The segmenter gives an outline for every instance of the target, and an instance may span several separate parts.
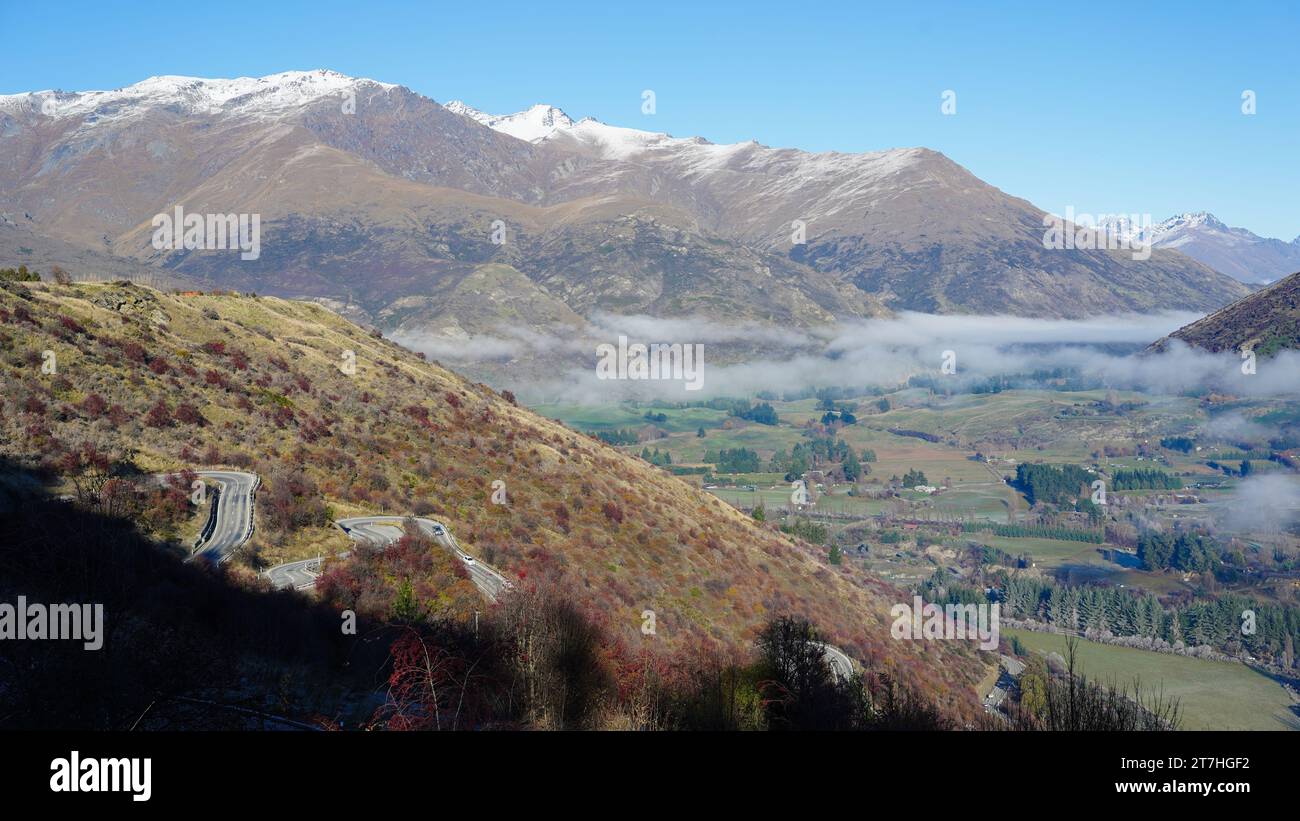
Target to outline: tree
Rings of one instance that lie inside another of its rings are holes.
[[[842,553],[838,544],[832,544],[828,556],[829,563],[833,565],[838,565],[842,564]]]
[[[862,467],[856,455],[850,449],[841,464],[842,471],[847,482],[856,482],[862,476]]]
[[[1095,527],[1103,521],[1104,517],[1104,513],[1100,506],[1092,502],[1090,498],[1081,498],[1078,502],[1076,506],[1078,510],[1087,514],[1089,519],[1089,523]]]
[[[700,426],[697,431],[697,438],[705,438],[706,434],[704,427]]]
[[[390,617],[393,622],[409,624],[420,620],[423,614],[409,579],[403,579],[399,585],[390,607]]]
[[[1152,531],[1148,531],[1140,535],[1138,542],[1138,557],[1145,569],[1159,571],[1169,567],[1174,553],[1173,539],[1169,535]]]
[[[901,719],[909,725],[913,723],[908,709],[897,709],[900,703],[909,702],[909,696],[892,686],[892,682],[882,682],[883,693],[880,705],[874,705],[860,675],[836,677],[828,661],[826,647],[819,639],[809,622],[784,615],[769,622],[758,637],[760,690],[769,726],[774,729],[813,730],[842,730],[867,729]],[[927,722],[918,718],[914,726],[919,728]]]
[[[36,282],[41,280],[38,273],[34,271],[29,271],[25,265],[20,265],[16,268],[0,269],[0,281]]]
[[[771,405],[767,403],[761,403],[753,408],[742,412],[737,415],[742,418],[762,424],[767,425],[778,425],[779,419],[775,411]]]

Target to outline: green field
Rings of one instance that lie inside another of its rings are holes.
[[[1067,564],[1090,565],[1119,569],[1104,559],[1100,553],[1101,545],[1074,541],[1031,537],[1005,537],[977,531],[963,534],[963,538],[1001,549],[1013,555],[1028,553],[1037,567],[1047,569]]]
[[[1084,672],[1094,680],[1129,685],[1137,678],[1146,692],[1163,688],[1164,696],[1179,699],[1183,715],[1182,730],[1269,730],[1300,729],[1300,717],[1292,711],[1290,698],[1281,686],[1267,677],[1241,664],[1199,659],[1079,640],[1078,657]],[[1016,636],[1031,651],[1065,653],[1065,636],[1014,629],[1004,629],[1004,637]]]
[[[791,507],[791,489],[787,484],[781,483],[774,488],[771,484],[759,485],[756,491],[724,487],[713,488],[707,491],[737,507],[750,508],[761,502],[771,516],[775,516]],[[880,513],[885,507],[886,501],[859,496],[850,496],[841,491],[832,494],[821,494],[812,510],[819,513],[850,514],[868,516]]]

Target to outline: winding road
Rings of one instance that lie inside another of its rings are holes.
[[[199,471],[197,475],[218,485],[218,491],[213,503],[217,507],[211,523],[211,531],[206,526],[188,560],[202,559],[220,564],[229,560],[235,550],[250,539],[253,531],[253,510],[254,496],[261,479],[255,474],[233,471]]]
[[[189,560],[201,557],[219,564],[228,560],[252,535],[254,496],[261,479],[255,474],[233,471],[200,471],[197,476],[213,481],[219,487],[210,533],[206,527]],[[466,554],[444,524],[427,518],[413,518],[421,531],[433,541],[453,553],[466,568],[471,580],[489,602],[493,602],[512,585],[497,569]],[[385,546],[395,543],[404,534],[403,525],[408,517],[390,515],[347,518],[335,522],[354,542]],[[321,560],[317,558],[287,563],[270,568],[264,573],[276,588],[304,590],[313,588],[320,571]],[[845,679],[858,668],[852,658],[834,646],[822,643],[825,658],[836,678]],[[348,553],[343,552],[337,558],[347,557]]]
[[[200,536],[188,561],[201,559],[219,564],[226,562],[252,536],[254,496],[261,480],[256,474],[234,471],[197,471],[196,475],[217,485],[213,501],[215,509]],[[414,518],[417,525],[430,539],[453,553],[465,566],[472,581],[491,603],[511,584],[498,570],[466,554],[445,525],[430,519]],[[404,516],[372,516],[339,520],[335,524],[355,541],[385,546],[394,543],[402,536]],[[277,588],[311,589],[320,571],[320,558],[282,564],[267,570],[266,575]]]
[[[433,541],[452,552],[465,566],[472,581],[489,602],[495,602],[498,596],[511,585],[498,570],[466,554],[459,546],[454,537],[443,524],[427,518],[414,518],[421,531]],[[372,516],[338,520],[335,524],[355,542],[385,546],[396,542],[403,534],[403,524],[407,517],[397,516]],[[266,574],[276,588],[311,589],[320,570],[320,559],[310,559],[283,564],[269,569]]]

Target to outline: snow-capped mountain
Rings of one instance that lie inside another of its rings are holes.
[[[546,104],[537,104],[524,111],[508,115],[492,115],[473,108],[460,101],[452,101],[443,106],[449,111],[469,117],[497,131],[525,141],[534,143],[542,141],[559,129],[573,128],[574,121],[560,109]]]
[[[780,155],[788,158],[793,155],[808,160],[805,170],[820,178],[868,165],[881,158],[890,158],[890,162],[879,164],[875,170],[882,176],[898,170],[916,157],[916,149],[901,149],[853,154],[830,152],[819,154],[764,146],[753,140],[738,143],[718,144],[697,136],[680,138],[664,133],[611,125],[591,117],[575,121],[556,106],[537,104],[523,111],[506,115],[487,114],[458,100],[445,105],[448,110],[471,118],[497,131],[535,144],[546,142],[584,150],[588,154],[609,160],[626,160],[652,153],[661,159],[674,158],[685,160],[698,171],[727,167],[731,159],[742,156],[761,160]],[[747,167],[753,170],[754,162],[747,162]]]
[[[454,101],[444,106],[449,110],[471,118],[499,132],[533,143],[552,141],[584,149],[591,155],[610,160],[626,160],[646,152],[692,152],[701,159],[725,157],[743,149],[757,146],[757,142],[717,145],[699,137],[679,138],[663,133],[609,125],[589,116],[576,122],[560,109],[550,105],[538,104],[520,112],[506,115],[492,115],[471,107],[460,101]]]
[[[1209,212],[1184,212],[1152,225],[1137,224],[1128,216],[1105,218],[1099,224],[1100,229],[1129,240],[1150,243],[1156,248],[1176,249],[1240,281],[1250,284],[1264,284],[1300,270],[1300,237],[1289,243],[1278,239],[1261,237],[1244,228],[1230,227]]]
[[[915,146],[860,153],[812,152],[745,142],[725,144],[571,117],[549,104],[498,117],[459,103],[442,105],[405,87],[314,70],[235,80],[161,76],[109,92],[38,92],[0,97],[0,214],[30,233],[242,290],[336,300],[388,327],[479,326],[522,305],[538,325],[608,312],[671,316],[694,315],[786,325],[823,325],[842,317],[875,315],[885,309],[1062,317],[1161,309],[1210,310],[1246,293],[1244,286],[1178,253],[1159,250],[1148,259],[1102,250],[1045,248],[1042,210],[999,190],[937,151]],[[264,254],[254,262],[236,255],[159,250],[151,244],[151,219],[179,205],[192,214],[260,213]],[[497,223],[505,223],[508,242],[493,241]]]
[[[1157,244],[1163,247],[1176,247],[1175,243],[1186,242],[1189,233],[1197,230],[1229,232],[1242,229],[1232,229],[1207,211],[1179,214],[1157,223],[1149,224],[1134,220],[1128,215],[1105,216],[1098,221],[1098,228],[1128,241]]]
[[[159,108],[199,115],[244,115],[263,118],[279,118],[330,96],[344,102],[349,92],[364,88],[391,90],[398,86],[323,70],[290,71],[258,78],[211,79],[169,75],[152,77],[124,88],[108,91],[67,92],[49,90],[0,96],[0,112],[16,113],[26,110],[56,119],[84,118],[87,125],[139,117]]]
[[[879,203],[901,188],[948,175],[950,160],[925,148],[899,148],[864,153],[814,152],[765,146],[753,140],[720,145],[698,136],[686,137],[608,124],[590,117],[575,121],[553,105],[537,105],[510,115],[486,114],[459,101],[448,104],[447,109],[508,135],[542,146],[604,163],[586,176],[560,179],[551,195],[552,200],[612,189],[674,199],[694,208],[705,195],[713,204],[711,226],[774,247],[787,248],[791,220],[798,219],[812,226],[809,230],[825,235],[860,217],[864,204]]]

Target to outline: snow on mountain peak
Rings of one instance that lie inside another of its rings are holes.
[[[1198,229],[1222,232],[1234,231],[1208,211],[1182,213],[1153,224],[1134,221],[1131,215],[1108,216],[1098,221],[1098,228],[1123,239],[1145,242],[1162,247],[1177,247],[1189,240],[1187,232]]]
[[[647,150],[693,146],[708,147],[712,149],[729,149],[753,145],[753,141],[732,146],[717,146],[699,137],[675,138],[668,134],[609,125],[591,117],[585,117],[576,122],[559,108],[545,104],[536,104],[523,111],[507,115],[492,115],[473,108],[460,101],[454,101],[444,105],[448,110],[471,118],[499,132],[533,143],[564,137],[576,141],[606,159],[624,159]]]
[[[326,97],[343,95],[364,85],[390,90],[398,86],[320,69],[311,71],[289,71],[258,78],[249,77],[212,79],[173,75],[154,76],[125,87],[109,91],[61,92],[50,90],[0,96],[0,110],[35,110],[52,117],[76,117],[93,115],[94,121],[122,119],[142,114],[155,108],[170,107],[193,113],[229,113],[265,118],[274,118]]]
[[[444,107],[448,110],[471,118],[494,130],[525,141],[537,143],[547,138],[557,130],[571,128],[576,124],[566,113],[557,107],[546,104],[536,104],[523,111],[506,115],[493,115],[471,107],[458,100],[447,103]]]
[[[1162,229],[1165,233],[1182,228],[1192,228],[1202,226],[1219,230],[1229,230],[1227,225],[1208,212],[1202,211],[1198,212],[1186,212],[1170,218],[1160,223],[1157,228]]]
[[[928,152],[916,149],[894,149],[865,153],[812,153],[789,149],[772,149],[753,140],[720,145],[697,136],[678,138],[669,134],[611,125],[587,116],[575,122],[560,109],[542,103],[511,115],[492,115],[473,108],[458,100],[443,107],[502,133],[534,143],[563,144],[605,160],[645,162],[660,161],[673,163],[684,176],[705,175],[724,169],[769,172],[793,186],[837,185],[850,198],[866,193],[880,181],[926,160]]]

